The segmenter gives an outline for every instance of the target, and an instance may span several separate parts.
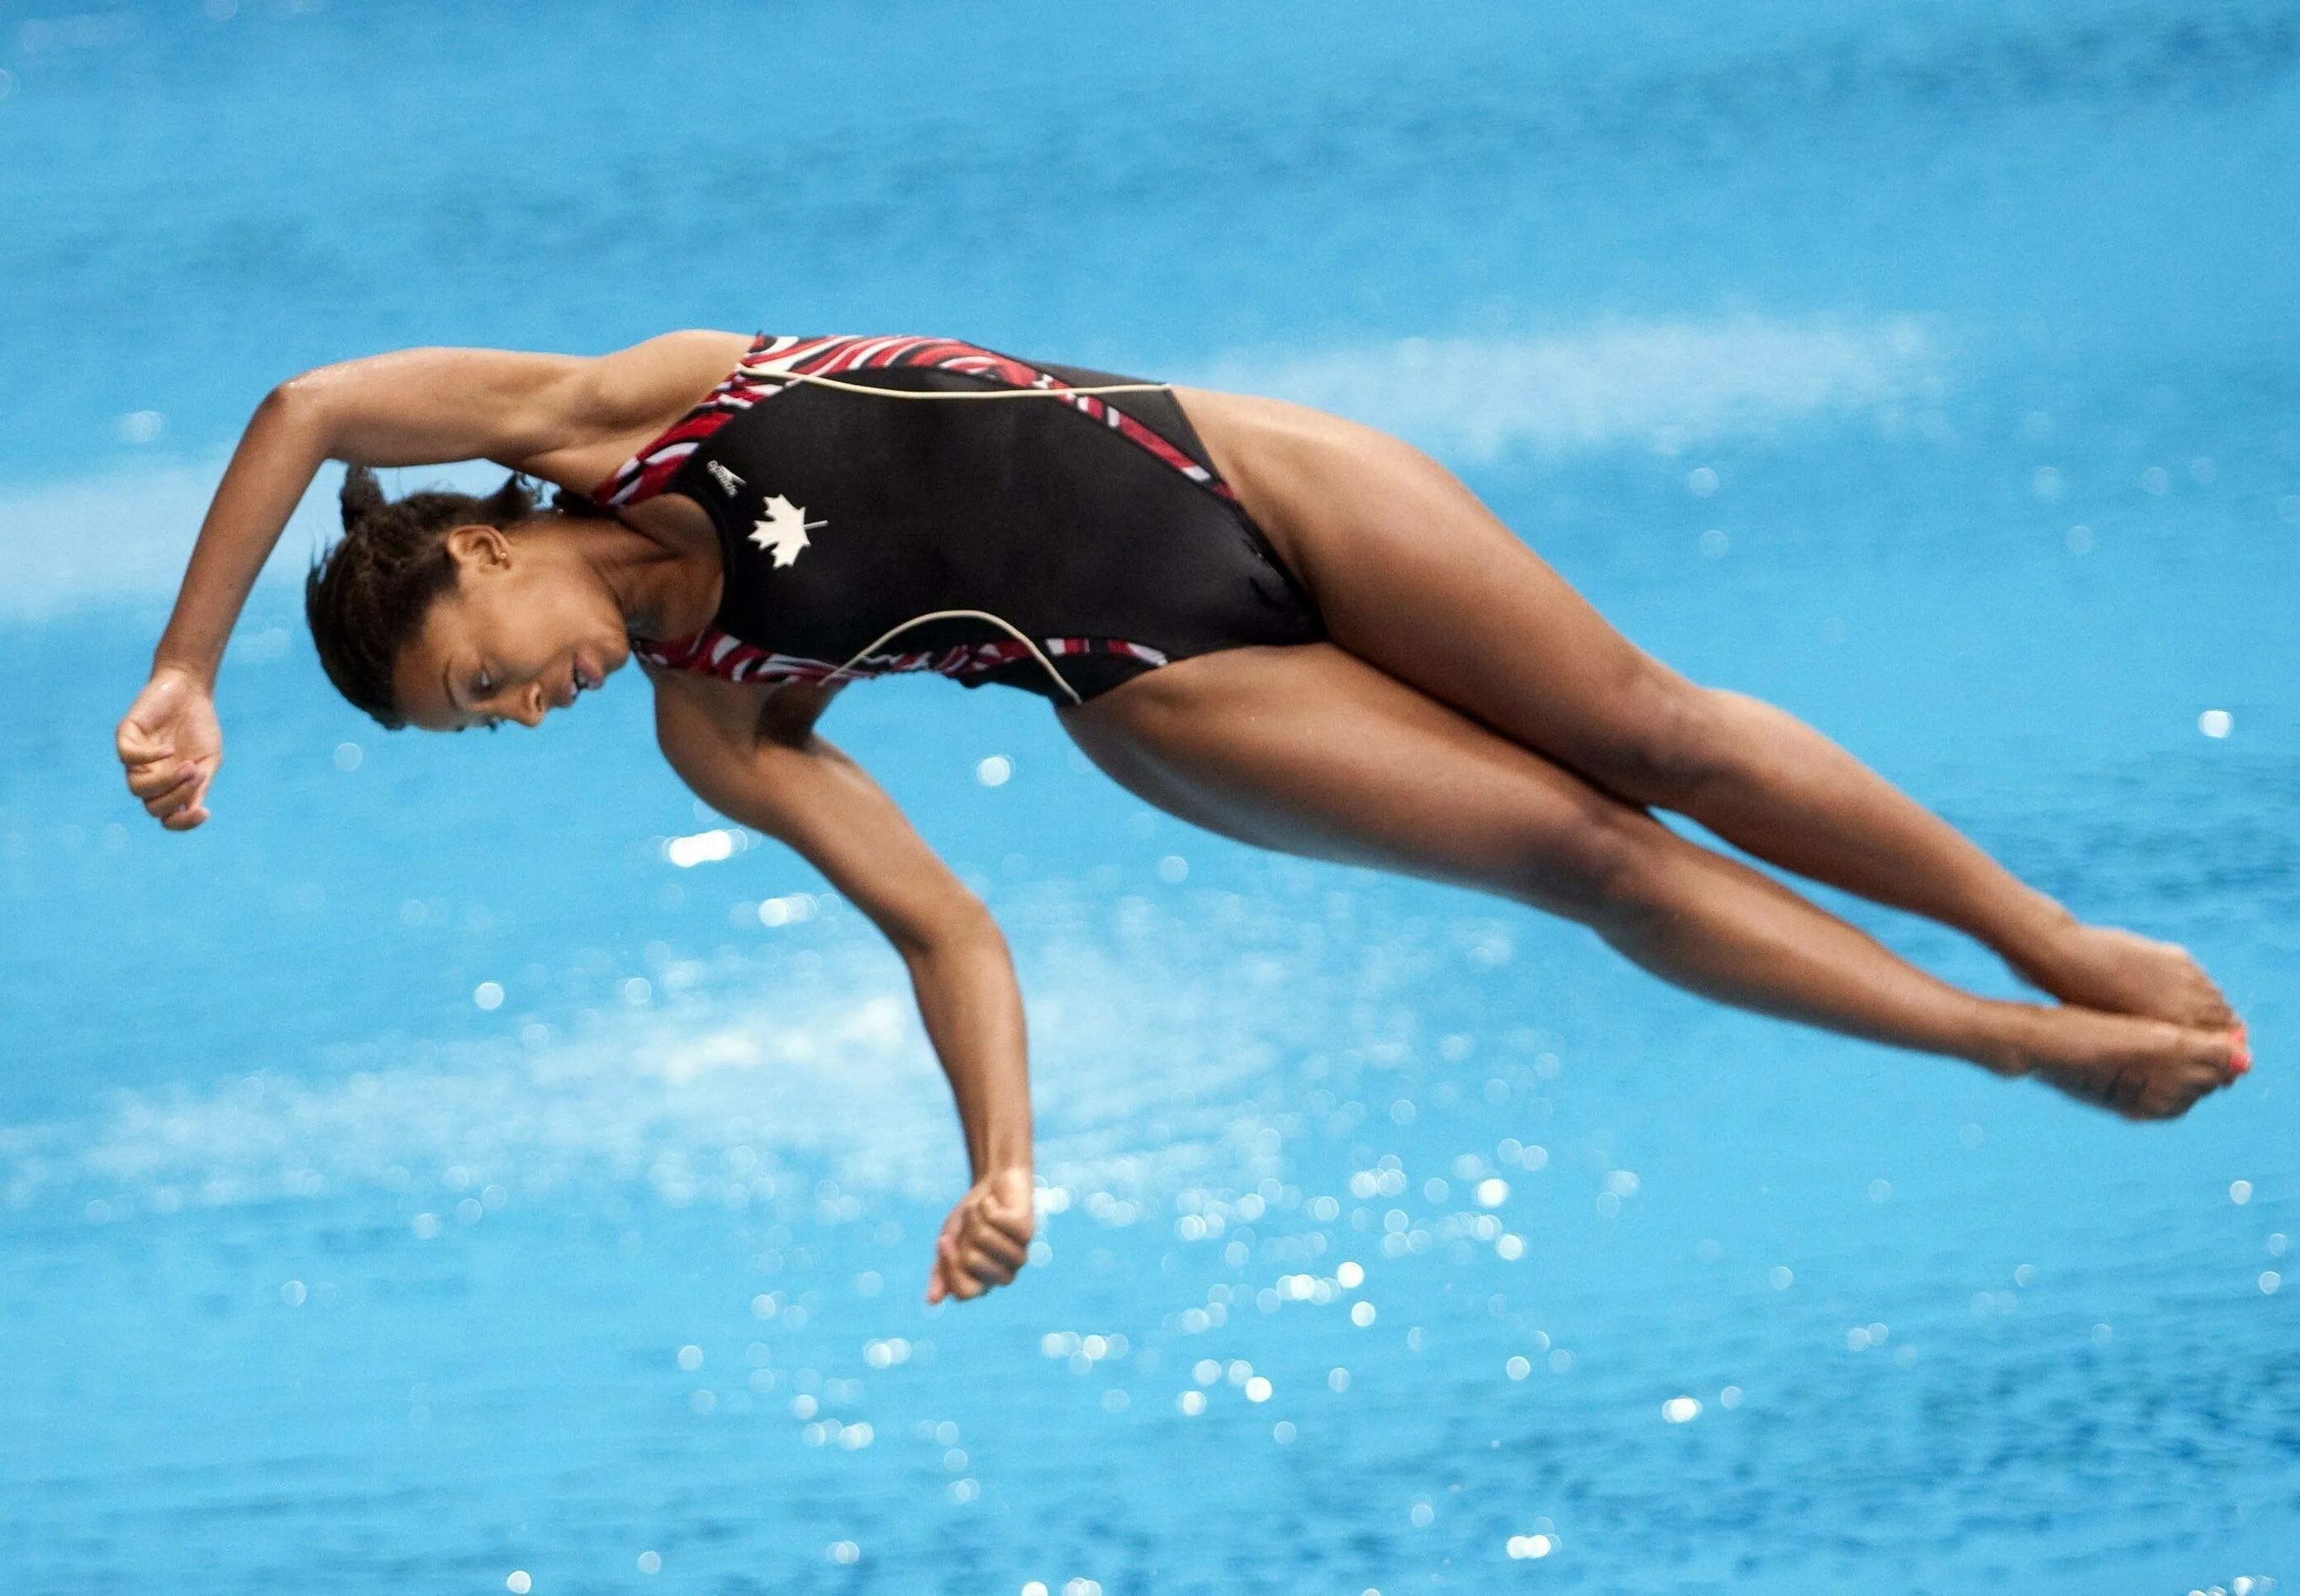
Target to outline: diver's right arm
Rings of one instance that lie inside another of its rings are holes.
[[[151,678],[117,728],[117,747],[133,792],[170,829],[189,829],[208,818],[203,801],[222,750],[212,698],[222,652],[255,579],[321,465],[329,459],[383,468],[485,459],[554,479],[596,480],[621,456],[590,472],[588,466],[684,409],[741,338],[717,332],[675,332],[596,359],[462,347],[393,352],[316,369],[282,383],[260,403],[228,467],[198,535],[171,619],[155,651]]]
[[[383,468],[489,458],[520,464],[565,447],[586,431],[586,379],[598,362],[574,357],[474,349],[414,349],[361,359],[311,370],[278,386],[260,403],[229,463],[202,526],[171,618],[154,653],[154,670],[179,670],[210,690],[226,643],[255,578],[320,466],[329,459]]]
[[[229,637],[257,577],[321,464],[330,459],[379,466],[536,455],[565,439],[588,360],[497,351],[427,349],[401,352],[314,370],[279,386],[261,403],[232,456],[200,530],[170,620],[155,650],[152,675],[116,729],[116,748],[132,793],[170,829],[188,830],[209,818],[204,799],[221,757],[221,730],[212,702],[217,672]]]

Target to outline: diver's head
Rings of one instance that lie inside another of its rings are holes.
[[[616,595],[569,537],[550,536],[569,522],[563,510],[538,512],[534,497],[516,476],[489,496],[428,489],[389,502],[369,469],[353,467],[340,495],[346,536],[317,561],[306,578],[306,614],[324,670],[345,697],[386,727],[451,730],[513,719],[531,726],[625,663],[629,649]]]

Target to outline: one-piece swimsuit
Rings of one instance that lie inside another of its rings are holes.
[[[1062,702],[1082,702],[1169,662],[1226,648],[1308,643],[1323,636],[1315,605],[1223,480],[1172,394],[1161,387],[1104,396],[1071,391],[1143,380],[1015,358],[954,340],[915,337],[761,337],[724,383],[594,490],[596,506],[610,513],[669,491],[700,504],[713,523],[723,562],[722,600],[710,625],[683,639],[633,639],[637,655],[656,669],[697,670],[743,682],[831,682],[912,670],[1020,686]],[[797,373],[898,393],[1040,389],[1004,402],[920,402],[819,386]]]

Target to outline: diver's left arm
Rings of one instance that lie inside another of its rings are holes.
[[[812,731],[812,714],[788,712],[804,694],[775,695],[762,714],[754,690],[702,677],[671,679],[655,676],[658,741],[675,770],[714,810],[789,844],[887,935],[907,968],[929,1037],[950,1082],[966,1141],[973,1182],[943,1228],[928,1295],[969,1298],[1010,1280],[1025,1260],[1033,1226],[1032,1130],[1023,1007],[1006,943],[987,909],[929,848],[890,798],[860,767]]]

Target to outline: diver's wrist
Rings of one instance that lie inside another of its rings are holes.
[[[977,1184],[1002,1172],[1016,1171],[1027,1176],[1034,1174],[1034,1153],[1029,1129],[1026,1126],[1018,1131],[992,1136],[971,1160],[973,1181]]]
[[[213,665],[166,653],[155,653],[150,674],[154,680],[168,676],[180,677],[188,685],[211,696],[213,693],[217,671]]]

